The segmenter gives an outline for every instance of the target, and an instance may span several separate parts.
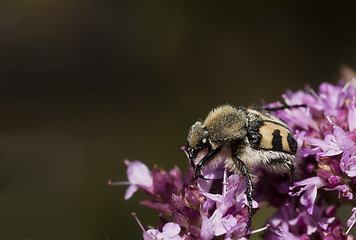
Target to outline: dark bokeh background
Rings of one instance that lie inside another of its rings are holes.
[[[315,88],[323,81],[337,82],[341,63],[354,66],[356,56],[355,7],[339,2],[320,5],[316,3],[258,3],[254,1],[229,3],[225,2],[172,1],[152,2],[121,1],[47,0],[20,1],[2,0],[0,4],[0,172],[1,179],[0,200],[0,239],[84,239],[88,240],[141,239],[141,231],[130,213],[135,211],[145,226],[157,224],[157,213],[137,204],[145,196],[139,192],[129,201],[122,200],[126,187],[107,187],[107,179],[126,181],[126,169],[123,163],[124,158],[141,160],[151,168],[155,162],[169,170],[176,164],[185,169],[187,160],[179,148],[185,144],[188,127],[199,118],[203,118],[212,107],[224,103],[239,105],[259,104],[261,100],[276,101],[286,89],[297,90],[308,84]],[[262,226],[264,219],[262,215],[253,219],[255,227]]]

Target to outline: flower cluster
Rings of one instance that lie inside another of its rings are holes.
[[[238,175],[228,175],[226,170],[222,181],[210,185],[220,189],[209,191],[203,191],[195,184],[191,182],[191,177],[193,173],[191,167],[183,176],[177,167],[168,172],[156,167],[151,171],[142,163],[138,161],[132,161],[124,160],[128,167],[127,170],[129,182],[109,182],[110,185],[117,185],[128,184],[130,185],[126,192],[125,199],[130,198],[134,192],[139,188],[149,195],[150,199],[140,203],[156,210],[160,213],[159,230],[153,230],[151,229],[144,233],[145,240],[150,239],[211,239],[216,236],[226,236],[226,239],[243,239],[245,235],[246,222],[248,217],[247,204],[245,193],[246,186],[242,178]],[[176,233],[178,228],[181,236],[174,235],[174,238],[166,237],[171,234]],[[258,204],[254,201],[254,208]],[[211,193],[215,191],[222,193]]]
[[[255,174],[254,181],[253,203],[254,213],[265,202],[279,208],[261,230],[265,230],[261,236],[265,239],[353,239],[349,232],[356,221],[356,207],[352,209],[347,225],[349,229],[345,230],[343,223],[335,214],[340,201],[352,202],[356,188],[356,91],[355,84],[347,82],[336,85],[325,83],[321,84],[317,92],[309,88],[295,92],[288,92],[282,96],[286,105],[306,105],[306,107],[293,108],[277,111],[273,114],[285,121],[293,133],[298,143],[298,150],[295,161],[298,169],[296,182],[289,188],[289,177],[267,175],[263,168],[257,166],[252,170]],[[128,167],[127,171],[129,182],[110,183],[111,185],[120,184],[130,184],[126,192],[125,199],[129,199],[137,189],[141,189],[149,196],[149,200],[142,201],[141,203],[160,212],[160,219],[157,229],[144,230],[144,239],[200,239],[204,240],[217,239],[248,239],[250,235],[258,231],[246,232],[246,226],[248,219],[248,202],[245,194],[246,186],[244,176],[233,174],[222,165],[205,171],[211,171],[213,177],[209,180],[200,179],[196,182],[190,181],[194,171],[190,167],[183,175],[177,166],[168,172],[156,166],[151,171],[142,163],[138,161],[125,161]],[[265,106],[274,107],[281,106],[280,101]],[[268,177],[269,181],[259,181]]]
[[[283,212],[283,218],[278,211],[275,216],[270,219],[271,223],[279,219],[278,224],[272,224],[271,231],[274,227],[280,234],[292,234],[297,240],[305,234],[311,239],[317,238],[340,239],[352,238],[344,232],[343,225],[335,216],[336,207],[328,202],[338,202],[332,199],[343,199],[350,200],[354,198],[353,194],[356,188],[356,130],[356,113],[355,90],[349,82],[345,84],[341,83],[337,86],[327,83],[320,84],[318,93],[309,88],[304,91],[290,92],[282,96],[287,104],[305,104],[307,108],[297,108],[280,111],[275,115],[285,121],[294,133],[299,146],[299,152],[296,157],[299,171],[299,182],[295,182],[290,195],[295,197],[292,202],[288,202],[282,207],[291,209],[287,217]],[[353,224],[350,219],[347,224],[350,228]],[[281,103],[273,103],[272,106],[277,106]]]

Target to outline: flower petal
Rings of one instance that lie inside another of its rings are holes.
[[[138,186],[136,185],[130,185],[126,190],[125,194],[124,199],[127,200],[132,197],[133,194],[138,190]]]
[[[171,238],[175,237],[180,233],[181,229],[181,228],[178,224],[171,222],[169,222],[164,225],[162,230],[163,230],[164,235],[170,239]]]
[[[202,239],[203,240],[210,240],[214,237],[213,226],[209,219],[204,215],[202,215],[202,223],[200,236]]]
[[[127,176],[130,182],[130,183],[139,185],[147,187],[151,187],[153,184],[153,180],[150,171],[146,165],[139,161],[136,160],[131,162],[129,161],[125,161],[126,164],[129,164],[127,170]]]

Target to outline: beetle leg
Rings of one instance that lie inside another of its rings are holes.
[[[252,191],[253,187],[251,178],[249,174],[246,166],[243,161],[234,154],[233,155],[233,159],[236,165],[241,172],[244,176],[246,180],[246,189],[245,193],[247,197],[248,205],[248,221],[246,227],[246,233],[247,233],[251,225],[252,211],[252,199],[253,201],[252,195]]]
[[[194,173],[192,177],[192,181],[194,181],[198,179],[199,178],[205,179],[201,174],[200,172],[202,167],[211,161],[221,150],[223,146],[219,146],[211,151],[202,159],[195,165],[194,169]]]

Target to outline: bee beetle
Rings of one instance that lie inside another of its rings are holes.
[[[246,227],[247,232],[251,224],[252,210],[252,182],[248,170],[251,167],[257,165],[263,165],[268,171],[279,174],[291,173],[292,182],[294,179],[295,166],[293,162],[297,149],[297,143],[292,133],[284,121],[270,114],[269,111],[275,111],[288,108],[305,107],[305,105],[284,106],[273,108],[257,109],[241,107],[236,108],[230,105],[222,105],[212,110],[203,122],[198,121],[191,126],[187,139],[188,141],[187,152],[194,170],[192,181],[202,178],[205,179],[200,172],[203,167],[214,159],[223,149],[228,151],[229,155],[225,161],[225,165],[234,173],[241,173],[245,176],[246,182],[246,194],[249,206],[248,211],[249,215]],[[195,159],[201,150],[207,150],[207,154],[196,163]]]

